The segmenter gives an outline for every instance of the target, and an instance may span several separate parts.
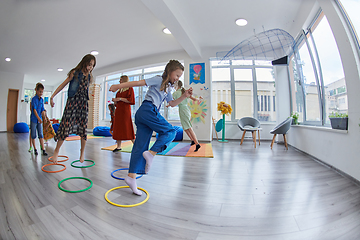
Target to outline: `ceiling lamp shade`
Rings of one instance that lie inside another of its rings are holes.
[[[255,35],[241,42],[228,52],[217,52],[216,57],[222,60],[263,60],[272,61],[288,55],[293,52],[293,48],[295,44],[294,38],[287,32],[283,30],[279,29],[270,29],[272,30],[265,31]]]

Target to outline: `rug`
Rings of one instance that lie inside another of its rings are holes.
[[[66,141],[70,141],[79,140],[82,138],[80,136],[74,135],[75,136],[70,136],[65,139]],[[105,136],[99,136],[89,135],[88,134],[87,139],[102,138]]]
[[[162,152],[157,154],[158,155],[174,156],[191,157],[199,157],[214,158],[213,154],[212,147],[211,143],[200,143],[201,147],[198,151],[199,152],[194,152],[195,148],[195,145],[191,146],[190,147],[190,143],[186,142],[172,142],[167,149]],[[127,142],[123,142],[121,148],[122,148],[121,152],[127,152],[131,153],[133,145],[131,141],[125,141]],[[108,150],[113,151],[116,147],[116,145],[112,145],[112,146],[101,148],[103,150]],[[150,141],[150,149],[154,142],[154,141]]]

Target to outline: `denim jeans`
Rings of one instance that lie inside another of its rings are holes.
[[[142,155],[143,152],[149,149],[149,146],[153,131],[158,132],[158,137],[156,141],[153,145],[150,150],[157,152],[161,152],[165,150],[174,139],[176,135],[176,131],[171,124],[167,122],[163,116],[158,112],[156,106],[149,101],[144,101],[140,107],[137,111],[135,115],[135,123],[137,128],[136,133],[136,137],[132,151],[130,160],[129,173],[145,174],[145,169],[146,161]]]
[[[33,122],[32,121],[30,125],[31,133],[31,138],[34,139],[35,139],[37,135],[36,134],[36,130],[37,130],[39,137],[40,138],[38,139],[43,138],[43,132],[42,123],[36,122],[38,123]]]

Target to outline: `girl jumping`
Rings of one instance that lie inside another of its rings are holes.
[[[186,98],[192,96],[192,88],[186,90],[184,94],[176,100],[173,100],[170,90],[183,74],[184,68],[182,64],[176,60],[170,60],[166,66],[162,76],[156,76],[152,78],[112,85],[109,90],[114,92],[122,88],[145,86],[149,87],[143,102],[142,104],[135,114],[135,123],[137,127],[136,132],[136,137],[131,155],[128,175],[125,179],[125,181],[135,194],[140,195],[143,193],[137,189],[136,178],[136,174],[145,174],[149,172],[154,157],[157,153],[165,150],[176,136],[176,132],[171,124],[166,121],[159,111],[164,100],[168,102],[171,107],[176,106]],[[153,131],[158,132],[158,138],[152,147],[148,150],[150,141]]]
[[[71,134],[75,134],[81,137],[80,163],[84,162],[84,153],[87,137],[86,131],[88,119],[88,105],[89,95],[88,91],[90,83],[93,83],[92,71],[96,64],[96,58],[90,54],[86,54],[76,67],[69,71],[67,79],[55,90],[50,99],[51,106],[54,107],[54,103],[53,99],[69,82],[68,97],[59,128],[54,139],[57,143],[52,160],[56,164],[60,148],[66,138]]]
[[[193,131],[191,121],[190,122],[191,117],[191,113],[189,108],[187,104],[188,104],[187,99],[185,99],[178,105],[179,109],[179,115],[181,123],[182,126],[185,132],[189,137],[191,141],[191,145],[197,144],[194,151],[197,152],[200,148],[201,147],[197,139],[195,132]],[[181,95],[185,93],[185,90],[181,81],[178,81],[177,84],[176,91],[172,94],[173,98],[174,99],[178,99]],[[199,97],[199,99],[197,99],[192,96],[188,97],[193,101],[197,101],[203,97]]]

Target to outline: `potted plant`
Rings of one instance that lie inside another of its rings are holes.
[[[329,116],[329,117],[331,123],[332,129],[335,129],[348,130],[348,114],[337,113],[332,112]]]
[[[290,117],[292,117],[293,118],[292,123],[292,125],[297,125],[300,123],[298,121],[299,117],[299,113],[297,112],[293,112]]]

